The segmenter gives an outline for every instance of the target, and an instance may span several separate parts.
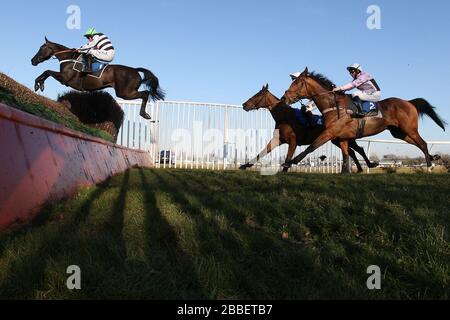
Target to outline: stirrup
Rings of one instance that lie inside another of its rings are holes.
[[[368,111],[365,115],[367,117],[377,116],[378,114],[378,110],[372,110]]]
[[[367,116],[365,113],[361,112],[357,111],[359,112],[354,112],[353,115],[354,118],[363,118]]]

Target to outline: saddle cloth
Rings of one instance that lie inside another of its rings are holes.
[[[323,117],[318,115],[311,114],[309,117],[305,115],[302,111],[302,110],[294,108],[295,113],[297,120],[302,127],[322,126],[323,124]]]
[[[366,114],[365,117],[377,117],[382,118],[382,114],[379,109],[379,104],[380,103],[376,102],[363,101],[362,108],[363,108],[363,112]],[[347,106],[348,109],[352,111],[355,115],[358,111],[358,108],[353,99],[351,95],[348,95],[350,99],[349,98],[350,103]]]
[[[94,58],[94,60],[92,64],[92,72],[87,76],[91,76],[97,78],[101,78],[102,75],[104,71],[109,64],[104,62],[102,62]],[[74,65],[73,69],[78,72],[83,72],[84,62],[82,55],[80,55],[77,59]]]

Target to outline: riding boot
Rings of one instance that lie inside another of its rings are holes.
[[[86,55],[85,58],[85,63],[83,71],[84,74],[87,74],[92,72],[92,66],[93,60],[91,55]]]
[[[361,118],[365,117],[365,113],[363,109],[363,101],[359,98],[361,97],[356,96],[352,98],[357,108],[357,112],[353,115],[357,118]]]

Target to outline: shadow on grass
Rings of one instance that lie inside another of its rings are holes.
[[[73,217],[68,217],[66,221],[57,224],[50,219],[59,212],[52,212],[57,209],[50,207],[40,215],[39,227],[33,227],[34,240],[38,239],[37,243],[26,243],[26,247],[21,246],[21,250],[18,255],[14,257],[5,273],[6,276],[0,286],[0,298],[5,299],[35,299],[37,290],[45,290],[45,270],[47,263],[55,259],[65,251],[73,234],[77,232],[79,227],[86,219],[90,214],[93,203],[103,195],[110,183],[111,178],[108,178],[105,182],[101,183],[80,208]],[[22,241],[26,240],[27,233],[31,231],[30,226],[13,233],[2,239],[2,246],[6,246],[6,242],[22,237]],[[61,270],[62,274],[67,270]]]
[[[346,203],[355,195],[340,192],[335,199],[343,199],[339,202],[331,201],[324,212],[319,211],[320,216],[307,218],[318,226],[314,233],[319,234],[317,245],[323,248],[317,256],[323,261],[322,277],[324,282],[316,288],[321,291],[320,298],[329,297],[342,298],[346,296],[353,298],[379,298],[386,297],[397,298],[430,297],[437,298],[448,297],[448,290],[443,290],[446,282],[440,264],[446,260],[433,250],[434,246],[427,249],[431,257],[421,254],[420,263],[432,263],[423,267],[442,272],[431,279],[427,279],[427,271],[419,271],[412,265],[399,262],[399,252],[395,248],[387,249],[385,247],[377,248],[373,241],[377,235],[372,234],[366,245],[371,245],[371,250],[361,246],[362,237],[348,238],[352,227],[355,223],[365,227],[367,233],[372,232],[371,227],[382,227],[383,232],[387,232],[394,246],[401,244],[403,250],[409,250],[400,255],[402,259],[413,260],[419,254],[416,242],[408,243],[407,239],[412,231],[418,232],[421,226],[414,222],[417,218],[412,211],[410,217],[403,215],[404,210],[419,205],[426,205],[431,207],[429,212],[439,212],[440,206],[444,211],[445,203],[441,201],[445,197],[443,191],[449,186],[441,184],[446,180],[436,179],[442,183],[433,187],[433,183],[427,180],[425,185],[412,185],[407,182],[415,177],[407,176],[394,181],[383,181],[383,179],[352,179],[345,185],[350,190],[372,190],[376,197],[369,197],[363,192],[364,198],[348,207]],[[257,211],[257,202],[251,198],[259,193],[259,185],[249,194],[247,202],[242,202],[241,196],[235,191],[225,203],[220,194],[233,190],[228,183],[229,179],[206,179],[200,175],[185,173],[179,183],[185,193],[195,192],[195,195],[203,199],[203,204],[213,208],[225,205],[232,211],[236,210],[235,202],[250,209],[250,213]],[[379,294],[369,293],[365,287],[365,268],[373,263],[386,267],[390,284]],[[317,180],[305,184],[305,190],[315,189],[314,195],[332,197],[333,193],[329,194],[317,185]],[[391,210],[389,204],[384,204],[384,195],[389,195],[396,204]],[[368,214],[362,210],[365,205],[375,209],[376,214]],[[340,245],[345,249],[344,256],[336,254],[335,248],[339,249]],[[177,179],[179,173],[168,170],[167,174]],[[328,281],[335,291],[325,289],[323,285]],[[333,230],[333,226],[329,223],[345,223]],[[320,279],[320,275],[312,273],[310,277]],[[427,199],[426,193],[430,193],[435,197]],[[386,188],[386,184],[392,185],[397,189]],[[324,231],[329,232],[321,238],[320,233]],[[298,204],[295,208],[301,209],[304,205]],[[431,218],[432,227],[437,219]],[[424,220],[430,227],[430,219]],[[352,209],[352,213],[348,214],[347,209]],[[317,220],[325,223],[316,223]],[[345,285],[346,280],[350,286]],[[431,199],[435,199],[435,205]],[[272,194],[270,198],[275,199]],[[413,234],[411,240],[415,239]],[[296,276],[291,280],[295,281]]]
[[[215,268],[226,270],[230,275],[225,279],[221,279],[216,283],[209,281],[215,288],[209,289],[222,295],[214,298],[263,299],[286,299],[309,298],[319,291],[315,288],[321,283],[339,284],[343,282],[337,279],[333,273],[328,273],[315,261],[314,252],[305,246],[295,245],[281,239],[281,234],[273,234],[264,230],[252,229],[245,225],[245,218],[238,210],[239,204],[235,204],[225,196],[215,197],[213,188],[218,185],[210,180],[190,177],[182,179],[175,173],[168,171],[154,171],[162,187],[169,193],[180,208],[187,214],[191,215],[197,224],[196,235],[202,259],[209,259],[216,262]],[[214,216],[207,218],[204,212],[205,208],[213,215],[222,216],[226,218],[225,226],[220,226]],[[331,286],[329,290],[325,289],[322,296],[338,294]]]
[[[163,299],[205,299],[209,296],[205,291],[199,280],[191,257],[180,248],[177,235],[163,215],[158,206],[155,194],[152,190],[156,187],[148,181],[148,177],[142,169],[139,169],[141,177],[145,202],[145,219],[144,224],[146,235],[148,260],[157,269],[159,274],[155,277],[155,281],[161,282],[158,285],[161,291],[156,298]]]

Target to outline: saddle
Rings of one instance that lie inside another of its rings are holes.
[[[351,117],[354,118],[377,117],[382,117],[381,111],[380,113],[379,109],[379,103],[375,102],[363,101],[358,97],[353,98],[351,95],[347,95],[349,98],[350,103],[346,106],[346,108],[352,111]]]
[[[104,72],[109,64],[107,63],[102,62],[94,58],[94,60],[92,64],[92,72],[85,74],[88,76],[97,78],[101,78]],[[80,73],[84,71],[85,60],[82,54],[76,60],[72,69]]]

